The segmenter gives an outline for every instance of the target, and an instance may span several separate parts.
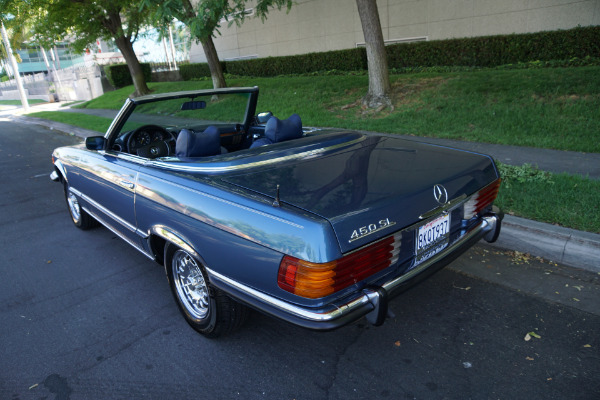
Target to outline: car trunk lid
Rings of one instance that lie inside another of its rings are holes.
[[[420,216],[440,206],[434,194],[434,185],[441,185],[447,190],[448,200],[474,193],[497,178],[496,170],[490,157],[480,154],[402,139],[376,136],[368,136],[354,145],[331,152],[279,164],[240,174],[232,174],[221,178],[227,182],[278,200],[282,204],[288,204],[327,219],[333,227],[342,252],[345,253],[418,222]]]

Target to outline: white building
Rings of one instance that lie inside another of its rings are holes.
[[[387,43],[422,40],[431,40],[565,29],[581,26],[600,25],[600,0],[377,0],[384,38]],[[263,24],[261,20],[250,15],[241,27],[223,22],[220,33],[214,40],[220,59],[225,60],[290,55],[344,49],[360,46],[364,40],[355,0],[296,0],[290,12],[272,10]],[[190,62],[206,62],[201,45],[193,43],[190,53]]]

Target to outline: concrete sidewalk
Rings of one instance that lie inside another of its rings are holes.
[[[571,151],[566,151],[485,143],[472,142],[448,139],[391,134],[390,136],[401,137],[405,139],[436,144],[442,146],[453,147],[490,155],[496,160],[502,163],[509,165],[520,166],[527,163],[538,167],[539,169],[555,173],[564,173],[575,174],[594,179],[600,179],[600,153],[587,153]],[[366,133],[376,133],[374,132],[363,131]]]
[[[507,215],[504,221],[500,237],[494,246],[526,253],[559,263],[600,273],[600,234],[584,232],[549,224]],[[593,179],[600,179],[600,154],[565,151],[469,142],[455,140],[399,135],[389,135],[396,137],[400,136],[408,140],[422,141],[439,145],[460,148],[475,152],[488,154],[500,162],[511,165],[521,165],[525,163],[537,165],[540,169],[556,173],[578,174]],[[46,120],[21,115],[18,110],[11,109],[0,113],[22,123],[33,123],[81,137],[103,135],[104,133]],[[34,111],[58,110],[70,112],[78,112],[111,118],[119,111],[113,110],[81,110],[62,107],[60,103],[50,103],[32,107]]]

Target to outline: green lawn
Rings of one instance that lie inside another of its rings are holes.
[[[600,233],[600,181],[566,174],[555,174],[539,170],[527,165],[518,167],[499,164],[503,180],[496,204],[507,213],[549,223],[557,224],[579,230]]]
[[[21,106],[22,104],[20,100],[0,100],[0,105],[16,105]],[[29,105],[36,104],[46,103],[46,101],[37,99],[29,99],[28,102]]]
[[[434,74],[427,73],[398,75],[392,76],[394,109],[376,113],[362,110],[358,101],[368,88],[367,76],[324,76],[228,79],[229,86],[260,86],[258,111],[271,110],[275,115],[286,117],[295,112],[301,115],[305,126],[336,127],[503,144],[600,153],[600,67],[571,68],[508,70],[488,70]],[[79,107],[119,109],[134,89],[130,86],[104,95]],[[157,93],[162,92],[210,88],[211,80],[189,82],[150,83],[150,87]]]
[[[29,117],[42,118],[83,128],[97,131],[102,135],[106,132],[113,119],[101,117],[77,113],[72,112],[50,111],[43,111],[39,112],[35,112],[27,114]]]

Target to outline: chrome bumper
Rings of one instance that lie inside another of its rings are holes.
[[[50,175],[50,179],[55,182],[59,182],[60,181],[60,177],[58,173],[56,171],[52,171]]]
[[[206,268],[212,283],[233,297],[263,312],[303,327],[319,330],[329,330],[337,328],[365,316],[374,325],[382,324],[387,314],[387,301],[399,294],[414,284],[442,268],[454,260],[482,238],[493,242],[498,236],[503,216],[502,212],[496,208],[494,213],[483,217],[480,223],[465,234],[447,248],[408,272],[379,286],[365,288],[352,299],[340,305],[330,305],[317,310],[299,306],[279,299],[242,284],[212,270]]]

